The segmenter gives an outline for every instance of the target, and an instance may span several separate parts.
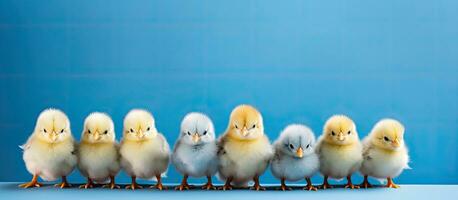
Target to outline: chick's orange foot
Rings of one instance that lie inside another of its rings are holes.
[[[38,175],[34,175],[31,181],[23,184],[20,184],[19,187],[24,188],[39,187],[43,186],[42,185],[41,183],[38,183]]]
[[[364,181],[360,184],[360,188],[367,188],[365,189],[370,188],[373,186],[369,183],[368,178],[368,176],[364,176]]]
[[[391,178],[387,178],[388,181],[386,187],[389,188],[396,188],[394,189],[399,188],[400,188],[400,186],[394,183]]]
[[[87,183],[83,185],[78,186],[80,187],[78,188],[90,189],[88,188],[93,188],[94,186],[94,184],[92,183]]]
[[[168,188],[162,185],[164,184],[160,183],[158,183],[155,185],[150,187],[150,188],[155,189],[161,190],[165,190]]]
[[[114,188],[119,189],[120,189],[120,186],[115,184],[116,183],[109,183],[104,185],[101,187],[105,188],[116,189]]]
[[[201,189],[208,190],[216,190],[216,187],[211,183],[207,183],[201,187],[203,188]]]
[[[71,184],[68,183],[66,177],[64,177],[66,176],[62,177],[62,182],[54,185],[56,187],[63,188],[67,188],[71,187]]]
[[[304,187],[303,190],[313,191],[317,191],[317,188],[312,185],[308,185]]]
[[[43,186],[42,185],[42,184],[35,181],[32,181],[27,183],[21,184],[20,183],[19,187],[24,188],[39,187]]]
[[[183,183],[179,185],[180,186],[175,187],[175,190],[183,191],[184,190],[189,190],[190,189],[190,185],[186,183]]]
[[[282,191],[292,190],[292,188],[290,187],[285,186],[287,185],[281,185],[280,188]]]

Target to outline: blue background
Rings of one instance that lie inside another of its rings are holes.
[[[267,135],[274,140],[283,127],[291,123],[306,123],[319,135],[325,120],[334,113],[345,113],[355,120],[361,137],[365,136],[379,119],[392,116],[406,125],[406,142],[410,149],[412,170],[406,171],[396,180],[400,183],[431,183],[458,184],[457,147],[458,135],[457,101],[458,89],[458,0],[411,0],[291,1],[250,1],[242,0],[220,1],[112,1],[91,0],[78,2],[60,0],[36,1],[0,0],[0,149],[2,153],[0,169],[0,181],[27,181],[30,177],[24,166],[18,145],[24,143],[33,129],[37,114],[47,107],[61,108],[70,116],[74,136],[79,139],[84,117],[93,111],[105,111],[114,118],[119,140],[123,117],[131,108],[146,108],[155,115],[158,129],[165,134],[172,145],[177,136],[181,119],[187,112],[198,111],[206,113],[213,119],[218,133],[225,131],[230,111],[238,104],[247,103],[258,107],[264,116]],[[172,166],[165,181],[169,183],[179,182],[180,178]],[[278,183],[268,172],[262,178],[263,183]],[[74,182],[83,180],[76,171],[69,179]],[[125,174],[120,174],[120,182],[126,182],[130,180]],[[319,183],[322,177],[316,176],[313,181]]]

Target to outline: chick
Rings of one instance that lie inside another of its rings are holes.
[[[290,181],[296,181],[305,178],[307,182],[307,186],[303,189],[310,190],[317,190],[312,184],[310,178],[312,176],[319,170],[319,159],[314,149],[315,141],[315,137],[311,129],[303,125],[293,124],[286,127],[281,133],[278,139],[274,143],[275,154],[271,164],[271,170],[273,175],[277,178],[281,180],[281,190],[292,190],[285,185],[285,180]]]
[[[321,187],[324,189],[333,187],[328,182],[328,177],[339,179],[346,177],[348,181],[345,187],[353,189],[355,188],[359,188],[359,186],[353,185],[351,179],[351,175],[358,170],[362,162],[362,145],[359,139],[355,124],[349,117],[342,115],[334,115],[326,121],[322,135],[319,140],[317,148],[316,147],[320,160],[320,171],[324,177],[324,182]]]
[[[134,190],[142,187],[136,183],[136,178],[149,179],[157,179],[157,184],[153,187],[161,190],[166,188],[162,185],[161,176],[166,174],[168,166],[170,154],[170,148],[164,136],[158,132],[155,126],[155,121],[153,117],[149,112],[144,110],[134,109],[127,114],[124,120],[123,137],[120,146],[121,166],[132,179],[132,183],[125,188]]]
[[[186,115],[181,123],[181,128],[179,137],[176,143],[172,157],[172,162],[178,171],[184,175],[183,180],[180,186],[176,187],[177,190],[189,189],[189,185],[187,181],[188,176],[197,177],[206,176],[208,181],[202,188],[208,190],[215,189],[212,183],[212,176],[217,172],[217,145],[215,139],[215,133],[213,124],[210,118],[201,113],[192,112]]]
[[[44,180],[49,181],[53,181],[61,177],[63,181],[55,186],[62,188],[71,186],[67,181],[66,176],[70,174],[76,166],[77,160],[75,153],[75,146],[74,139],[71,133],[70,122],[67,116],[62,111],[55,109],[46,109],[38,117],[34,131],[26,143],[21,147],[23,150],[23,159],[25,162],[28,172],[32,174],[33,178],[30,182],[18,185],[23,188],[36,187],[43,185],[36,180],[40,177]]]
[[[363,157],[364,159],[360,171],[364,176],[364,181],[361,186],[366,188],[371,187],[370,183],[368,181],[368,176],[370,176],[381,179],[387,178],[387,183],[386,187],[393,188],[398,188],[399,186],[393,183],[392,178],[396,177],[401,174],[403,170],[409,168],[408,164],[409,160],[408,151],[406,146],[404,143],[404,126],[396,120],[392,119],[383,119],[376,124],[369,135],[363,140]]]
[[[235,108],[230,115],[230,119],[227,130],[219,140],[219,146],[218,155],[219,159],[218,176],[225,181],[225,185],[220,189],[232,189],[232,183],[237,186],[246,186],[250,180],[254,180],[254,185],[251,189],[260,190],[264,190],[266,189],[259,184],[259,176],[263,174],[266,169],[273,154],[273,150],[267,137],[264,133],[263,119],[259,111],[257,111],[254,107],[247,105],[240,105]]]
[[[78,150],[78,168],[83,176],[87,177],[87,183],[79,188],[92,188],[94,181],[99,182],[103,182],[110,179],[110,183],[104,186],[112,189],[120,187],[115,184],[115,177],[120,169],[118,149],[117,143],[115,139],[115,135],[114,124],[111,118],[107,114],[96,112],[89,115],[85,120],[81,139]]]

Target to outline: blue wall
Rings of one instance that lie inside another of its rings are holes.
[[[99,0],[77,1],[34,1],[0,0],[0,148],[2,155],[0,170],[0,181],[24,181],[30,178],[24,166],[18,145],[24,143],[31,132],[39,112],[48,107],[62,108],[69,115],[74,135],[79,139],[84,117],[93,111],[103,111],[112,115],[120,139],[123,116],[132,108],[146,108],[156,116],[158,129],[166,134],[167,139],[173,145],[179,130],[180,119],[188,112],[199,111],[207,113],[213,119],[218,133],[225,131],[230,111],[238,104],[245,103],[256,105],[264,115],[266,131],[273,141],[282,128],[290,123],[304,123],[312,127],[316,134],[320,134],[324,120],[334,113],[344,113],[352,117],[357,124],[360,135],[365,136],[376,122],[383,117],[395,117],[406,125],[406,141],[410,149],[412,170],[406,171],[396,180],[401,183],[458,183],[458,117],[458,0],[416,0],[290,1],[250,1],[242,0],[220,1],[103,1]],[[165,182],[179,182],[180,176],[171,168]],[[275,179],[268,173],[261,178],[264,183],[275,183]],[[76,171],[69,179],[76,181],[83,180]],[[130,181],[125,174],[120,174],[121,182]],[[318,175],[313,181],[322,181]]]

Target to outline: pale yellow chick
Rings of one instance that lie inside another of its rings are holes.
[[[70,187],[70,185],[67,181],[66,176],[70,174],[76,166],[77,160],[75,153],[75,146],[73,137],[71,133],[70,122],[67,116],[61,111],[57,109],[46,109],[38,117],[34,131],[26,143],[22,147],[24,151],[23,156],[27,169],[33,176],[32,180],[28,183],[22,184],[19,186],[24,188],[35,187],[39,187],[42,185],[37,181],[40,176],[43,180],[52,181],[62,177],[62,182],[55,185],[61,188]]]
[[[264,128],[262,116],[254,107],[247,105],[240,105],[233,110],[230,116],[230,120],[226,131],[219,141],[219,147],[218,156],[220,160],[218,172],[219,177],[223,180],[225,180],[225,184],[222,188],[223,190],[232,189],[231,183],[237,186],[245,186],[250,180],[254,180],[254,185],[252,188],[256,190],[264,189],[259,182],[259,176],[263,174],[266,169],[273,154],[273,150],[268,138],[264,133]]]
[[[364,181],[361,186],[367,188],[372,186],[368,181],[368,175],[380,179],[387,179],[387,183],[386,187],[392,188],[396,188],[400,187],[391,180],[401,174],[403,170],[409,168],[408,164],[409,160],[408,151],[404,141],[404,126],[399,121],[392,119],[383,119],[376,124],[369,135],[363,140],[363,154],[364,160],[362,165],[360,171],[364,176]]]
[[[351,175],[358,170],[362,162],[362,145],[359,139],[355,124],[349,117],[342,115],[334,115],[326,121],[322,135],[319,140],[317,148],[317,153],[319,154],[320,162],[320,171],[324,177],[324,181],[321,188],[325,189],[333,187],[328,183],[328,178],[341,179],[346,177],[348,181],[345,187],[348,188],[359,188],[359,186],[353,185],[351,179]]]
[[[106,113],[94,112],[89,115],[85,120],[78,152],[78,167],[82,175],[87,178],[87,183],[79,188],[90,188],[94,187],[94,182],[103,182],[110,179],[110,183],[104,186],[112,189],[120,187],[115,184],[115,177],[120,169],[118,147],[115,137],[115,133],[114,124],[111,118]]]

